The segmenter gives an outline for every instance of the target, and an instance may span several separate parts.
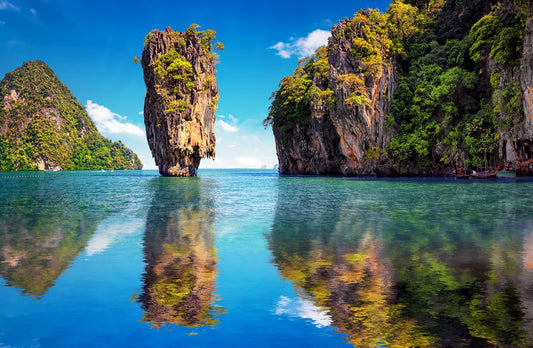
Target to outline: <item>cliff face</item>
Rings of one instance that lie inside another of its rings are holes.
[[[99,134],[97,129],[84,108],[48,66],[43,61],[29,61],[5,76],[0,83],[0,170],[63,170],[98,169],[108,168],[115,169],[142,169],[142,164],[135,154],[120,142],[113,142]]]
[[[533,150],[533,19],[531,11],[527,12],[520,8],[517,2],[509,1],[496,7],[487,15],[480,19],[475,26],[492,29],[493,33],[480,38],[487,41],[480,49],[480,60],[482,69],[486,75],[490,75],[493,89],[492,99],[498,117],[497,128],[499,138],[498,151],[498,157],[501,162],[511,163],[521,175],[533,175],[532,156]],[[515,32],[514,37],[509,36],[508,32]],[[504,45],[503,40],[510,42]],[[489,25],[492,21],[497,24]]]
[[[334,27],[327,47],[319,48],[312,57],[300,61],[293,75],[284,78],[275,94],[265,125],[273,125],[281,174],[406,175],[447,175],[459,170],[466,172],[496,169],[499,164],[509,163],[522,175],[533,174],[533,26],[531,1],[510,0],[502,2],[474,0],[462,2],[440,0],[436,6],[424,5],[417,1],[396,0],[383,15],[377,11],[361,10],[353,18],[344,20]]]
[[[301,61],[293,76],[284,79],[275,95],[266,124],[271,123],[275,137],[280,174],[326,174],[367,175],[375,172],[390,173],[391,167],[381,165],[384,147],[390,140],[392,131],[386,127],[385,116],[389,110],[390,100],[396,84],[394,59],[387,56],[385,44],[380,41],[375,18],[378,14],[364,10],[353,19],[346,19],[333,27],[329,45],[318,50],[313,57]],[[372,48],[358,46],[359,41],[375,35],[379,38]]]
[[[524,123],[524,130],[526,130],[526,138],[533,139],[533,18],[530,18],[527,22],[524,32],[525,33],[523,43],[523,55],[521,61],[521,72],[520,74],[521,78],[520,82],[524,95],[523,100],[524,116],[525,114]]]
[[[164,31],[153,31],[147,36],[142,57],[145,84],[147,89],[144,110],[147,139],[154,158],[161,174],[167,176],[195,176],[201,159],[215,157],[214,113],[218,100],[218,89],[215,74],[215,55],[211,52],[213,48],[211,41],[214,37],[214,32],[209,30],[198,32],[196,26],[192,26],[183,33],[175,32],[168,28]]]
[[[522,174],[533,175],[533,85],[533,16],[531,16],[527,22],[524,30],[523,53],[520,63],[520,84],[522,92],[523,108],[523,118],[518,130],[514,136],[515,141],[514,146],[516,155],[519,162],[518,167]],[[508,160],[512,160],[514,156],[509,156]]]

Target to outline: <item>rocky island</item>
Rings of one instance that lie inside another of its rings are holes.
[[[159,171],[164,176],[195,176],[202,158],[215,158],[214,114],[219,96],[215,73],[216,54],[212,50],[224,48],[221,43],[212,44],[216,34],[213,30],[198,31],[198,26],[193,24],[184,33],[174,31],[169,27],[164,31],[154,30],[147,35],[141,61],[147,90],[145,100],[144,112],[146,131],[148,142]]]
[[[384,14],[376,10],[363,10],[333,26],[328,45],[317,50],[313,56],[300,60],[293,74],[284,78],[275,94],[264,126],[272,125],[281,174],[394,175],[445,175],[457,170],[474,170],[495,169],[500,164],[510,164],[522,175],[532,174],[533,132],[533,2],[529,0],[499,1],[435,1],[395,0]]]
[[[65,84],[61,82],[49,66],[41,61],[28,61],[14,71],[7,73],[0,83],[0,171],[49,170],[124,169],[142,169],[142,163],[133,151],[125,147],[122,142],[113,142],[100,134],[84,108],[75,98]]]

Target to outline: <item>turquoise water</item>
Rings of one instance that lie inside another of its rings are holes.
[[[0,347],[315,347],[498,346],[533,347],[533,181],[529,179],[476,181],[447,179],[357,179],[334,177],[281,177],[269,170],[200,170],[198,178],[163,178],[154,171],[29,173],[0,173]]]

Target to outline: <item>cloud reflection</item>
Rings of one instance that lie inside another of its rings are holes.
[[[316,327],[321,328],[326,327],[331,325],[332,321],[326,308],[318,307],[316,306],[310,301],[299,297],[295,298],[290,298],[285,296],[281,296],[276,305],[275,312],[276,315],[286,315],[288,316],[311,320]]]
[[[127,219],[122,216],[113,216],[101,222],[86,246],[85,252],[90,256],[101,253],[114,243],[124,237],[125,235],[133,233],[141,229],[144,225],[144,220],[132,218]]]

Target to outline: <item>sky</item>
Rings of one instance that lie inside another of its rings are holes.
[[[138,154],[146,170],[156,167],[146,140],[143,114],[145,89],[141,64],[133,65],[133,57],[142,55],[144,37],[153,29],[163,30],[168,26],[177,31],[185,31],[193,22],[201,26],[199,30],[212,29],[217,32],[216,40],[225,44],[216,69],[220,98],[215,122],[216,160],[203,159],[199,168],[272,168],[277,162],[274,138],[271,129],[263,127],[262,120],[267,117],[272,95],[282,78],[293,73],[299,59],[312,54],[317,47],[326,44],[332,25],[363,8],[375,8],[385,11],[389,4],[388,0],[364,1],[360,0],[344,1],[309,0],[305,1],[231,1],[213,0],[189,1],[37,0],[0,0],[0,78],[29,60],[42,60],[51,67],[62,82],[66,84],[78,101],[84,106],[102,134],[115,141],[120,140]]]

